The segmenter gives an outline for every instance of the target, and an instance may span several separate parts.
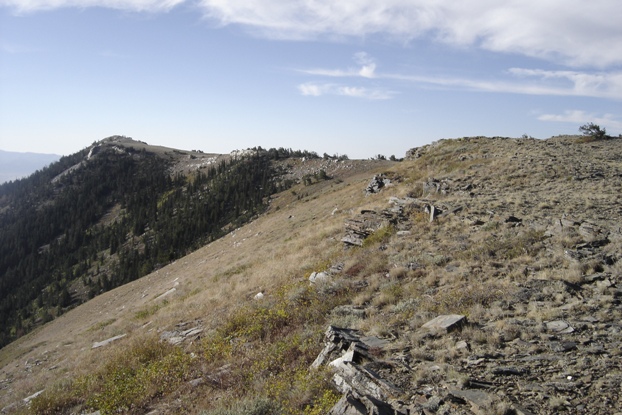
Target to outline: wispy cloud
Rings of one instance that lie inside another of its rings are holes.
[[[609,99],[622,100],[622,73],[604,73],[594,74],[577,72],[561,71],[556,72],[530,69],[513,68],[507,71],[511,76],[503,80],[488,80],[438,76],[437,77],[396,74],[377,74],[378,79],[392,79],[406,81],[421,85],[428,85],[446,88],[502,93],[508,93],[529,95],[570,96],[604,98]],[[538,78],[532,80],[526,78]]]
[[[374,59],[365,52],[358,52],[353,55],[353,60],[357,63],[358,67],[345,69],[322,69],[318,68],[312,69],[303,69],[299,71],[310,75],[314,75],[330,77],[353,77],[374,78],[375,76],[376,64]]]
[[[451,0],[388,0],[381,2],[374,0],[286,0],[199,0],[206,15],[222,24],[236,24],[245,26],[264,36],[293,39],[344,36],[364,37],[379,34],[406,41],[425,36],[431,37],[440,42],[462,46],[473,46],[496,52],[513,53],[542,58],[575,66],[608,67],[622,64],[622,33],[619,27],[622,16],[619,0],[593,0],[589,2],[582,0],[525,0],[518,2],[498,2],[486,0],[463,2]]]
[[[434,76],[424,76],[415,74],[393,73],[387,73],[376,71],[376,60],[363,51],[354,55],[354,60],[360,67],[343,69],[335,68],[330,69],[318,68],[298,70],[299,72],[309,75],[336,78],[373,78],[376,83],[398,81],[415,85],[419,87],[428,88],[456,89],[497,93],[507,93],[529,95],[572,96],[590,97],[622,100],[622,72],[592,72],[566,71],[550,71],[538,69],[510,68],[504,73],[497,73],[489,79],[480,79],[438,75]]]
[[[370,100],[385,100],[393,98],[396,93],[392,91],[376,88],[371,88],[355,86],[347,86],[330,83],[320,83],[309,82],[298,85],[298,88],[302,95],[318,97],[324,95],[333,95],[365,99]]]
[[[18,54],[34,52],[34,49],[18,44],[8,42],[0,39],[0,52],[11,54]]]
[[[557,122],[572,123],[577,125],[581,125],[585,123],[592,122],[612,130],[621,131],[622,129],[622,120],[618,114],[618,116],[611,114],[598,115],[593,113],[588,113],[582,110],[568,110],[561,114],[544,114],[539,116],[538,120],[544,121]]]
[[[169,10],[182,3],[197,5],[205,16],[221,25],[240,25],[262,36],[283,39],[304,39],[382,36],[402,42],[407,42],[424,36],[446,44],[479,48],[496,52],[517,54],[545,59],[577,67],[612,67],[622,64],[622,33],[620,26],[622,11],[619,0],[527,0],[508,2],[481,0],[468,2],[451,0],[387,0],[380,2],[376,0],[217,0],[0,0],[0,6],[10,7],[20,12],[27,12],[64,7],[104,7],[127,10],[156,12]],[[374,75],[374,62],[363,65],[362,76]]]
[[[77,8],[100,7],[122,10],[127,10],[139,12],[165,12],[182,3],[188,0],[0,0],[0,6],[8,7],[13,9],[20,13],[28,13],[38,11],[73,7]]]
[[[513,68],[508,71],[517,77],[526,78],[536,78],[544,82],[561,83],[562,87],[571,91],[571,95],[618,99],[622,99],[622,72],[603,72],[593,73],[570,71],[550,71],[535,69]]]

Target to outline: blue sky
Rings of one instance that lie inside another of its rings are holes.
[[[617,0],[524,0],[520,1],[474,0],[467,2],[445,0],[197,0],[0,0],[0,150],[70,154],[115,133],[158,145],[223,153],[247,147],[289,147],[366,158],[379,154],[402,156],[408,149],[440,139],[476,135],[547,138],[557,134],[576,134],[580,125],[594,121],[615,136],[622,132],[622,4]]]

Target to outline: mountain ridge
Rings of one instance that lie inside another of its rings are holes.
[[[293,155],[318,157],[314,154],[283,149],[271,151],[258,149],[232,155],[207,154],[199,151],[185,151],[150,145],[121,136],[113,136],[100,141],[20,181],[0,186],[1,253],[0,268],[0,313],[5,322],[0,333],[0,346],[60,314],[67,309],[100,293],[137,278],[228,232],[228,228],[247,221],[263,210],[270,194],[293,183],[292,179],[279,179],[285,170],[275,164],[278,158],[286,159]]]

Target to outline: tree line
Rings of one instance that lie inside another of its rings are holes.
[[[184,175],[170,176],[170,160],[146,151],[127,148],[125,152],[103,151],[86,161],[87,150],[66,157],[27,178],[0,185],[0,322],[0,347],[91,297],[136,279],[192,251],[250,220],[266,208],[269,196],[292,185],[279,179],[280,172],[271,161],[294,157],[318,158],[316,153],[281,148],[265,150],[260,147],[242,157],[233,158],[189,176]],[[109,212],[119,212],[116,217],[102,220]]]

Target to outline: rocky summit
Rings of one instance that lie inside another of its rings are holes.
[[[563,136],[545,140],[477,137],[444,140],[408,151],[403,161],[296,160],[282,163],[296,183],[290,188],[271,196],[267,210],[247,224],[144,277],[100,295],[0,350],[0,409],[4,413],[267,414],[393,415],[436,414],[622,414],[622,304],[622,139],[595,140]],[[318,173],[326,180],[302,180]]]

